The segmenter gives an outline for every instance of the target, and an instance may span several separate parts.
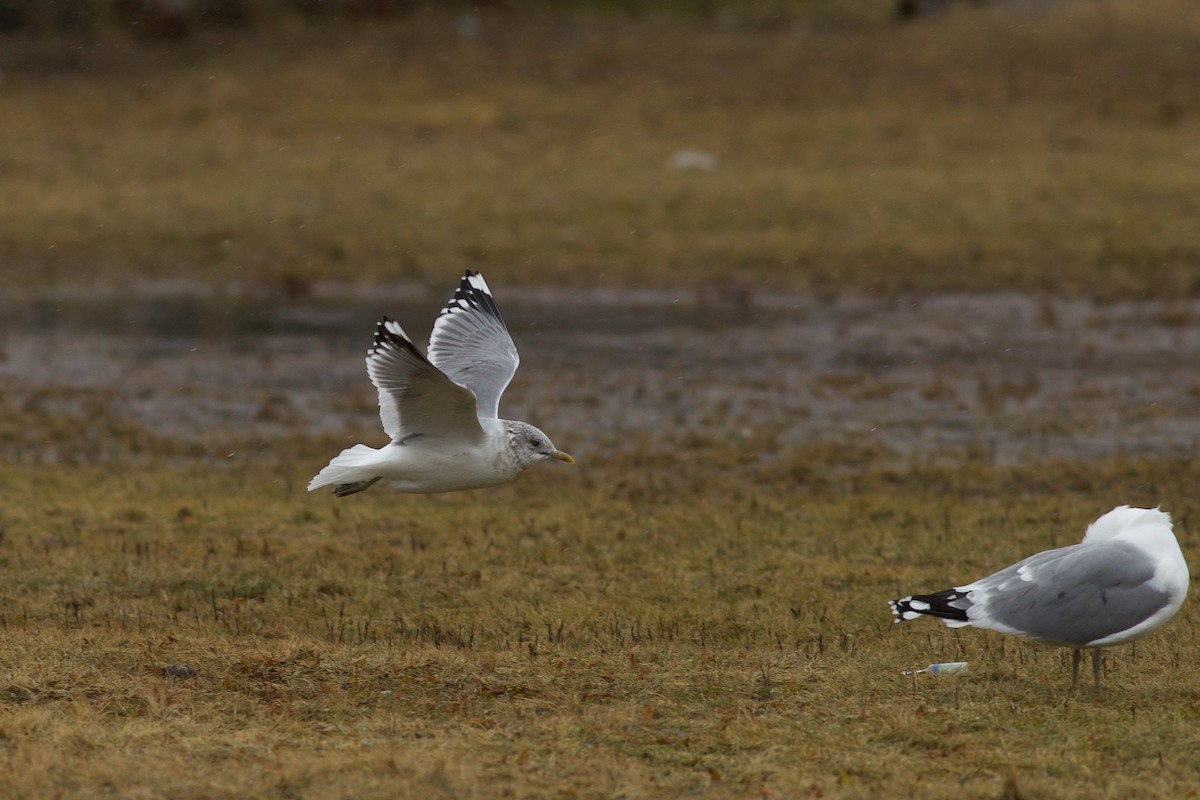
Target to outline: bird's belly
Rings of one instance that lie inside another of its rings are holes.
[[[494,486],[514,478],[519,470],[508,469],[489,449],[465,447],[460,450],[429,449],[404,445],[393,445],[388,448],[388,458],[380,469],[384,484],[399,491],[419,493],[439,493]]]

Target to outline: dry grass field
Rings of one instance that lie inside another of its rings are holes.
[[[907,587],[939,587],[951,576],[972,576],[1035,549],[1068,543],[1115,498],[1170,507],[1184,531],[1199,518],[1194,464],[1155,462],[1044,465],[1026,471],[978,468],[861,475],[800,492],[787,468],[734,476],[665,457],[540,471],[502,490],[434,498],[365,495],[350,503],[296,494],[309,473],[288,460],[244,468],[158,464],[96,468],[4,467],[6,493],[23,501],[4,508],[0,605],[0,773],[10,797],[860,797],[1176,798],[1194,794],[1200,765],[1195,736],[1200,709],[1195,658],[1200,636],[1193,604],[1160,635],[1109,652],[1106,692],[1066,699],[1069,663],[1063,652],[971,631],[952,633],[931,622],[894,629],[884,600]],[[903,678],[898,672],[941,660],[970,660],[969,676]],[[165,669],[185,663],[196,674],[177,678]]]
[[[936,19],[898,26],[880,2],[790,4],[792,13],[756,14],[754,2],[708,17],[656,15],[629,20],[599,4],[569,15],[526,3],[506,12],[425,11],[394,22],[312,26],[284,16],[252,32],[213,30],[183,43],[140,43],[113,31],[92,41],[8,40],[0,60],[0,174],[4,182],[0,251],[13,280],[30,283],[158,279],[304,281],[334,277],[368,281],[439,280],[448,266],[514,266],[526,284],[609,285],[772,281],[797,290],[1020,289],[1105,296],[1197,294],[1200,112],[1200,8],[1186,0],[965,4]],[[689,149],[713,155],[716,169],[671,169],[673,156]]]
[[[144,42],[107,28],[79,42],[53,34],[0,38],[0,798],[1001,798],[1005,800],[1200,797],[1200,606],[1193,596],[1163,631],[1107,653],[1105,692],[1070,696],[1067,652],[926,620],[894,627],[887,599],[977,577],[1033,552],[1078,541],[1088,523],[1117,504],[1160,505],[1172,513],[1185,555],[1200,553],[1200,230],[1200,7],[1184,0],[963,4],[917,24],[895,25],[887,3],[698,2],[633,16],[620,1],[421,11],[395,21],[310,24],[281,12],[250,30],[207,30],[184,42]],[[464,267],[486,270],[524,358],[501,412],[538,423],[580,463],[542,466],[502,489],[426,497],[372,491],[341,500],[303,487],[340,446],[381,438],[361,357],[377,312],[396,314],[418,339]],[[902,670],[969,660],[967,675],[902,677]],[[715,156],[715,169],[671,167],[685,149]]]

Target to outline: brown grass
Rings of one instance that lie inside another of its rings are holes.
[[[1185,554],[1198,550],[1197,463],[1157,458],[996,466],[982,446],[924,467],[885,469],[877,446],[828,443],[779,449],[768,431],[729,433],[733,421],[602,449],[573,469],[544,467],[502,489],[441,497],[304,495],[303,484],[344,439],[272,432],[303,425],[295,408],[262,399],[243,441],[201,430],[185,441],[141,427],[100,391],[29,383],[27,376],[0,392],[0,486],[0,794],[6,797],[341,798],[518,797],[1176,798],[1196,794],[1199,630],[1194,600],[1160,633],[1109,653],[1106,695],[1065,697],[1070,668],[1065,653],[974,630],[952,632],[931,621],[893,627],[886,599],[975,577],[1037,550],[1077,541],[1087,523],[1120,501],[1173,512]],[[309,26],[283,14],[253,32],[208,33],[181,45],[136,44],[111,30],[87,42],[6,39],[0,58],[0,251],[6,286],[130,284],[151,280],[275,282],[298,294],[313,280],[444,281],[463,267],[506,266],[506,282],[714,286],[712,298],[751,284],[826,291],[1017,289],[1102,296],[1195,294],[1198,101],[1200,11],[1183,0],[962,9],[920,25],[897,27],[854,2],[851,12],[778,13],[755,13],[625,18],[595,3],[586,13],[482,13],[482,36],[463,39],[454,16],[427,11],[397,23]],[[893,395],[887,376],[827,376],[819,390],[851,403]],[[1013,438],[1095,424],[1032,407]],[[1038,397],[1029,380],[985,381],[975,391],[1000,403]],[[902,678],[899,671],[943,660],[970,660],[967,676]],[[716,171],[669,170],[671,154],[690,147],[717,155]],[[954,399],[965,377],[934,373],[925,397]],[[370,402],[364,384],[341,400],[348,410]],[[1163,319],[1184,326],[1191,311],[1164,306]],[[1161,414],[1111,399],[1119,414]]]
[[[1,255],[17,282],[131,281],[152,277],[197,280],[432,279],[463,267],[505,267],[526,283],[625,284],[776,282],[790,287],[879,291],[1006,288],[1112,296],[1195,294],[1200,256],[1194,230],[1200,186],[1191,145],[1200,133],[1199,9],[1183,0],[1133,4],[1073,2],[961,10],[917,25],[894,26],[881,3],[872,16],[857,9],[835,24],[827,13],[625,19],[599,10],[572,15],[533,9],[483,13],[479,37],[461,37],[455,16],[428,11],[391,24],[309,27],[283,15],[253,32],[215,32],[181,45],[134,43],[113,31],[87,44],[12,40],[0,99]],[[670,170],[671,155],[687,147],[711,152],[720,162],[713,172]]]
[[[286,464],[2,468],[7,493],[26,500],[1,512],[0,771],[9,796],[338,797],[632,796],[908,797],[999,796],[1010,779],[1023,797],[1180,797],[1194,788],[1198,626],[1192,603],[1163,631],[1133,646],[1111,650],[1106,694],[1065,700],[1069,669],[1063,652],[975,631],[953,633],[933,623],[894,627],[884,601],[900,591],[939,588],[1042,548],[1069,543],[1117,497],[1174,511],[1186,551],[1196,549],[1195,465],[1156,461],[1045,465],[1019,470],[984,468],[853,473],[797,491],[788,465],[739,468],[741,453],[709,464],[642,465],[626,456],[572,470],[541,469],[501,490],[428,498],[373,492],[345,501],[297,494],[318,454],[297,443]],[[970,660],[967,677],[902,679],[898,671],[942,660]],[[170,677],[164,668],[190,664],[195,677]]]

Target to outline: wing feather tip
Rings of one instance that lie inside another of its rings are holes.
[[[477,272],[473,273],[469,271],[463,280],[470,288],[483,293],[490,297],[492,294],[482,274]]]
[[[402,327],[399,323],[386,316],[377,324],[377,337],[383,332],[399,337],[411,343],[411,338]]]
[[[376,326],[372,347],[368,349],[368,356],[373,355],[383,348],[390,346],[398,346],[404,348],[408,348],[413,346],[412,340],[404,330],[400,324],[385,316]]]

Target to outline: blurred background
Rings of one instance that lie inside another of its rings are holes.
[[[360,354],[380,313],[399,317],[419,341],[467,267],[485,272],[525,357],[503,413],[539,421],[563,448],[584,456],[663,443],[696,448],[737,445],[769,458],[832,443],[849,463],[977,458],[1005,461],[1127,453],[1191,455],[1198,435],[1200,268],[1200,6],[1186,0],[904,0],[647,0],[424,2],[413,0],[0,0],[0,359],[9,453],[18,459],[102,459],[132,452],[210,457],[312,441],[311,452],[379,432]],[[582,443],[558,431],[586,428]]]

